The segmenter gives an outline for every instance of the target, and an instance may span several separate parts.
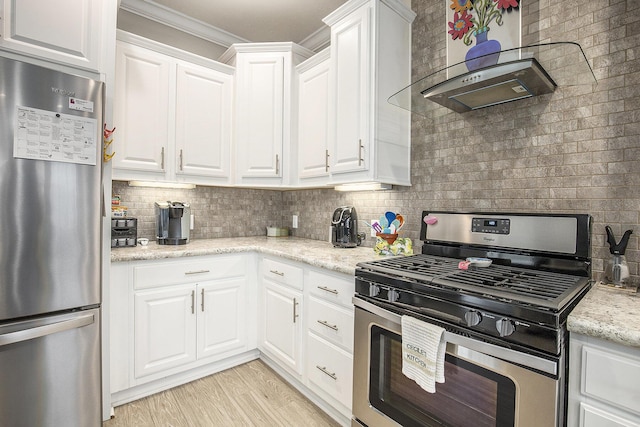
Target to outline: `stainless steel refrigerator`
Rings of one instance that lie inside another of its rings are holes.
[[[0,425],[9,426],[99,426],[101,422],[101,360],[100,349],[101,263],[102,169],[103,83],[0,57]]]

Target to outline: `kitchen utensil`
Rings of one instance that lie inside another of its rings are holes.
[[[398,220],[400,224],[398,228],[399,230],[404,224],[404,217],[402,215],[398,214],[396,216],[396,220]]]
[[[617,242],[611,228],[607,225],[605,228],[607,236],[607,241],[611,255],[605,268],[605,279],[614,285],[621,286],[625,284],[629,276],[629,271],[625,256],[625,253],[629,238],[633,231],[631,230],[626,230],[619,242]]]
[[[385,212],[385,216],[387,219],[389,223],[394,222],[392,221],[396,219],[396,215],[394,212],[389,211]]]

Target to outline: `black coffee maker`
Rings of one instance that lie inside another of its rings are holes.
[[[349,248],[359,246],[364,235],[359,235],[357,227],[358,220],[356,211],[353,206],[344,206],[336,209],[333,214],[331,228],[332,242],[335,247],[340,247]]]

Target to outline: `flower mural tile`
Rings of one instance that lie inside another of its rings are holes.
[[[449,67],[465,61],[465,67],[455,67],[456,71],[449,78],[455,75],[496,64],[500,59],[500,50],[521,47],[521,22],[520,11],[522,0],[445,0],[447,4],[447,61]],[[499,62],[504,62],[505,57]]]

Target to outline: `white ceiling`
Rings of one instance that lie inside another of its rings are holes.
[[[176,16],[197,21],[206,26],[221,30],[244,41],[253,42],[272,42],[291,41],[299,43],[325,27],[322,19],[343,4],[347,0],[122,0],[122,5],[134,7],[140,11],[149,10],[161,11],[163,16],[168,16],[173,12]]]

